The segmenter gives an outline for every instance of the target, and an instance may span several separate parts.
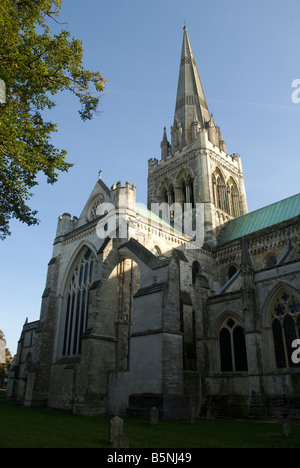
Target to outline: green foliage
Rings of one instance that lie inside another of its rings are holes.
[[[56,180],[60,171],[66,172],[73,165],[66,162],[66,151],[55,148],[51,142],[51,135],[58,130],[54,122],[44,122],[42,110],[54,108],[53,96],[62,91],[70,91],[79,101],[81,106],[79,113],[82,120],[90,120],[97,108],[100,93],[104,88],[104,81],[100,73],[85,70],[82,64],[83,56],[82,42],[74,38],[70,40],[70,33],[64,30],[52,36],[48,25],[49,21],[57,21],[61,6],[61,0],[1,0],[0,7],[0,78],[6,83],[6,104],[0,104],[0,238],[4,239],[9,233],[9,222],[12,217],[29,225],[38,224],[36,213],[27,204],[32,196],[31,189],[37,184],[36,177],[41,172],[45,174],[48,183],[53,184]]]

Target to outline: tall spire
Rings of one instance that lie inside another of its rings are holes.
[[[181,147],[190,144],[192,140],[192,132],[191,127],[194,122],[195,124],[195,114],[198,118],[200,128],[205,128],[211,117],[208,108],[205,96],[196,64],[189,39],[186,26],[184,26],[184,30],[182,50],[178,84],[176,104],[175,115],[175,121],[178,127],[178,120],[182,129]]]

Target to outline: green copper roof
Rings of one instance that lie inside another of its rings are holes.
[[[219,240],[219,245],[223,244],[242,237],[265,228],[272,226],[300,215],[300,193],[296,195],[273,204],[232,220],[228,222]]]

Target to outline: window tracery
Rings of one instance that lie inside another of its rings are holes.
[[[189,170],[185,170],[184,172],[181,171],[177,178],[177,182],[179,189],[179,193],[176,202],[181,203],[182,205],[186,204],[190,204],[194,209],[195,205],[194,184],[194,180],[193,176]]]
[[[93,200],[89,209],[88,220],[91,221],[97,218],[98,217],[97,213],[97,209],[100,204],[104,202],[104,197],[101,193],[97,198]]]
[[[67,356],[75,356],[81,353],[82,336],[87,327],[89,304],[89,296],[90,288],[93,282],[94,270],[95,263],[94,258],[90,249],[87,249],[74,270],[73,274],[68,287],[66,312],[64,326],[63,349],[62,355]]]
[[[234,218],[241,216],[240,201],[240,196],[238,187],[234,179],[231,176],[225,184],[225,179],[220,170],[217,167],[212,175],[213,196],[213,200],[216,207]]]
[[[300,338],[300,302],[294,295],[286,291],[282,291],[277,296],[273,304],[272,311],[272,325],[274,348],[277,368],[299,367],[300,365],[293,362],[292,359],[293,350],[292,345],[293,341]]]
[[[235,218],[240,216],[240,204],[239,193],[238,188],[234,180],[233,180],[231,176],[227,184],[228,204],[228,212],[231,216]]]
[[[215,206],[223,211],[228,212],[227,198],[225,185],[225,181],[222,175],[219,170],[216,170],[214,174],[213,175],[213,190],[214,202]]]
[[[245,337],[243,328],[237,321],[236,319],[230,317],[224,322],[219,334],[219,344],[221,368],[221,372],[237,372],[248,371],[247,355]]]

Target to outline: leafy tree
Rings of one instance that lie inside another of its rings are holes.
[[[43,110],[55,107],[53,96],[61,91],[69,91],[80,101],[79,115],[83,121],[91,119],[98,106],[100,93],[104,88],[104,81],[100,73],[85,70],[82,63],[83,55],[82,41],[70,37],[70,33],[62,29],[56,34],[52,35],[48,24],[50,20],[57,22],[61,7],[61,0],[0,0],[0,77],[6,84],[6,102],[0,102],[0,239],[4,239],[10,232],[9,224],[12,217],[30,226],[38,223],[36,212],[27,205],[32,196],[31,190],[37,183],[37,173],[43,173],[47,178],[47,183],[54,184],[60,171],[66,172],[72,165],[66,161],[66,151],[55,148],[51,142],[51,135],[57,131],[57,124],[43,120]]]

